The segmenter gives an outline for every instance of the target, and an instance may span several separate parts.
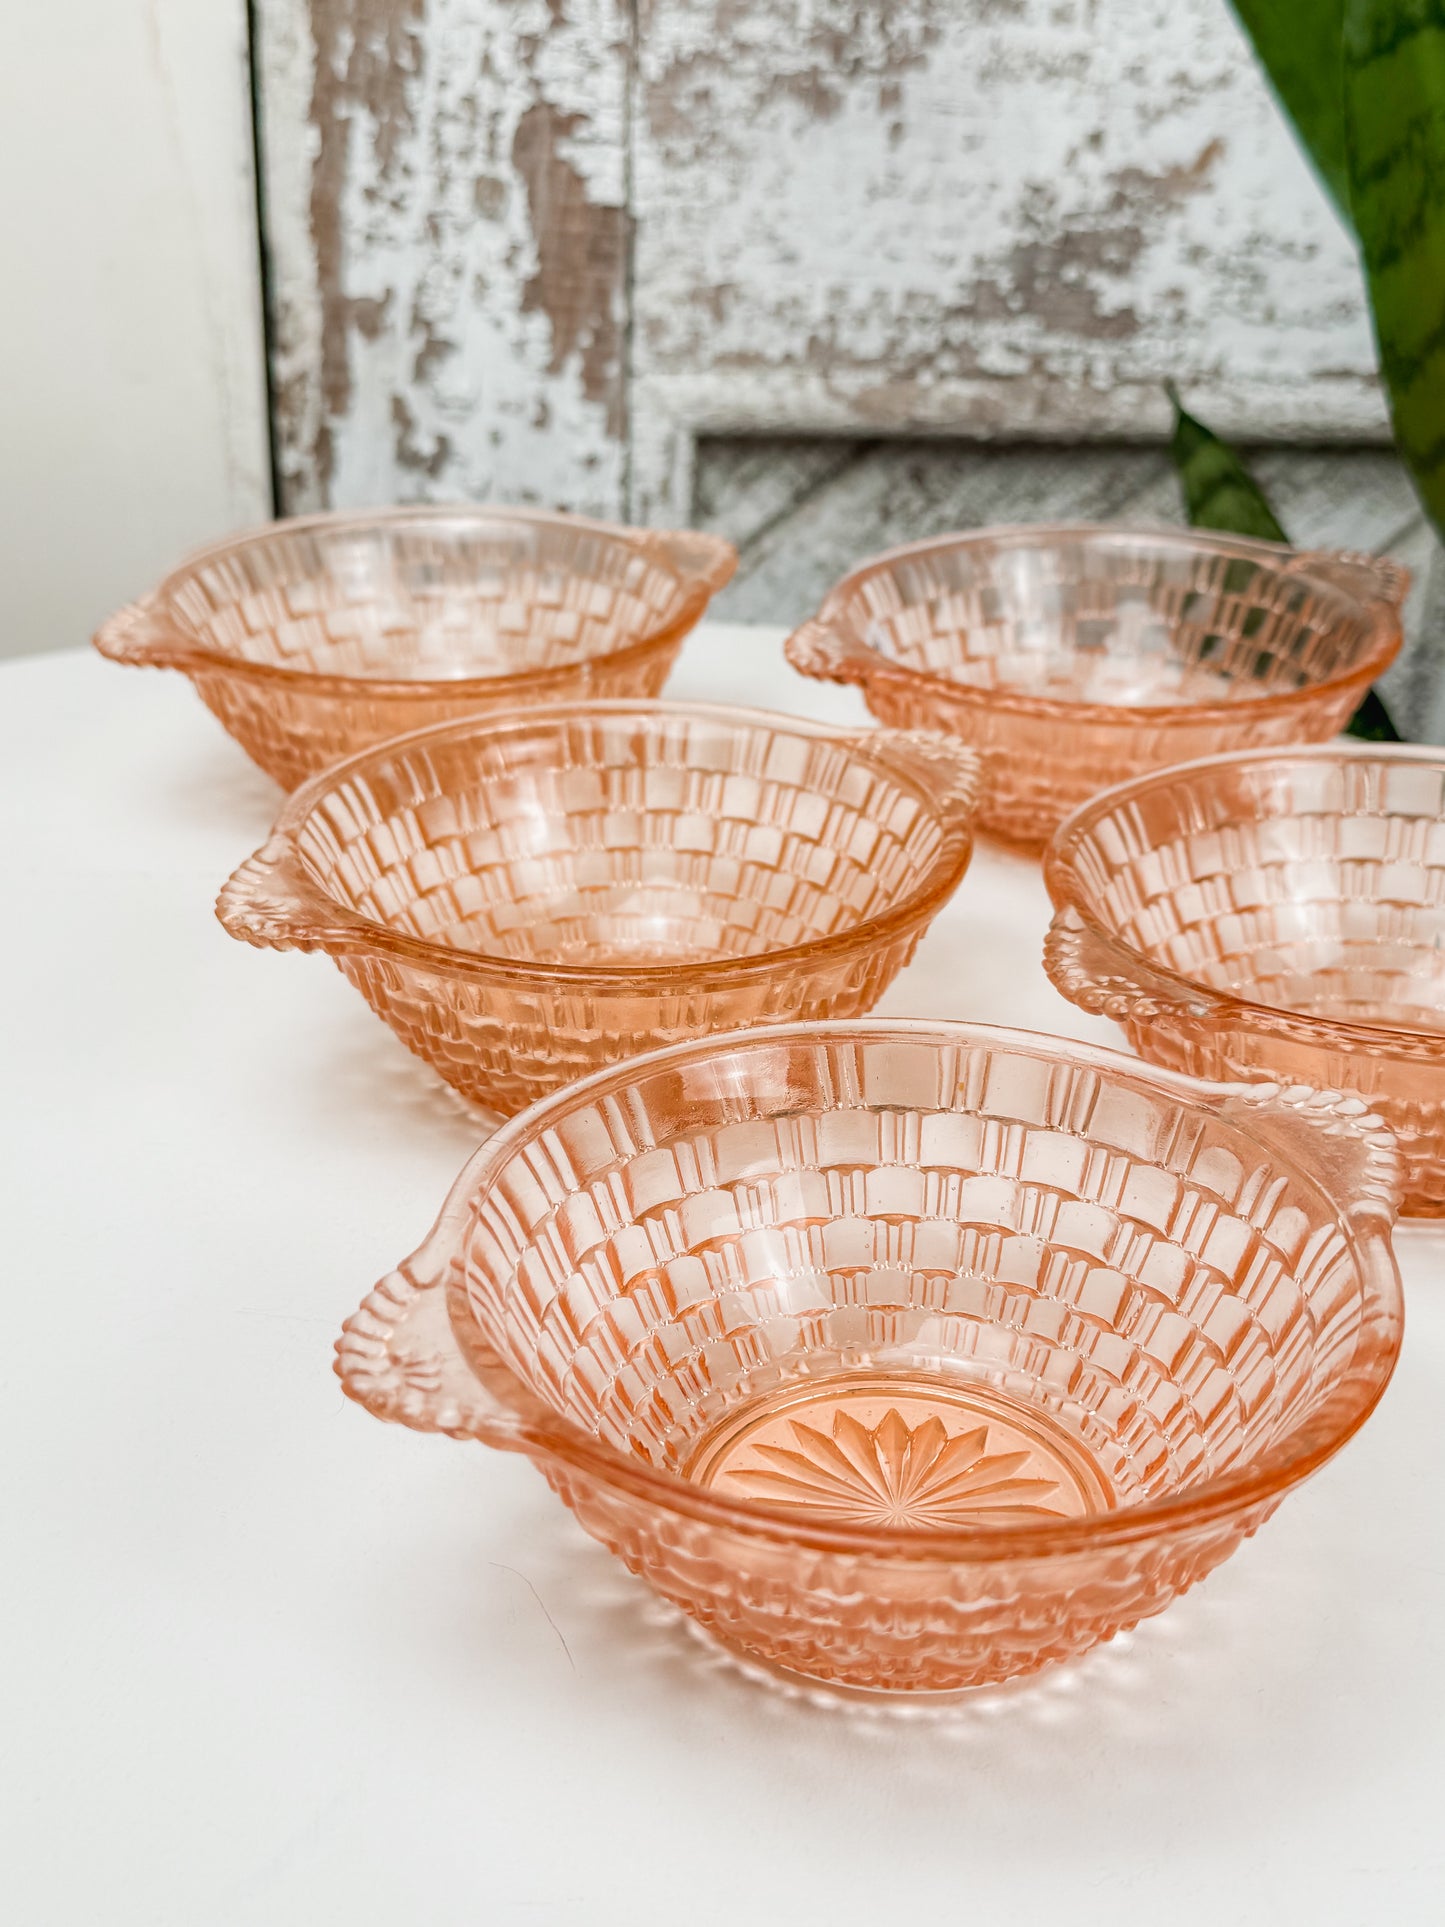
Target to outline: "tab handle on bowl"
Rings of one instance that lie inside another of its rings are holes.
[[[1246,1128],[1315,1174],[1349,1217],[1387,1233],[1397,1217],[1403,1186],[1403,1163],[1394,1134],[1360,1096],[1308,1086],[1265,1083],[1228,1087],[1218,1107],[1222,1116],[1245,1122]]]
[[[1085,923],[1076,910],[1066,907],[1056,912],[1045,940],[1043,964],[1050,981],[1067,999],[1091,1014],[1107,1017],[1116,1023],[1149,1022],[1162,1018],[1203,1020],[1214,1014],[1215,1002],[1208,992],[1172,981],[1134,957],[1121,958],[1105,937]]]
[[[492,1394],[463,1355],[450,1322],[443,1276],[430,1267],[427,1245],[380,1281],[345,1324],[337,1341],[334,1368],[347,1396],[377,1417],[418,1430],[478,1441],[501,1450],[525,1451],[534,1444],[533,1433],[523,1417]]]
[[[982,759],[977,751],[961,742],[930,732],[878,728],[851,738],[852,746],[867,757],[892,769],[924,787],[946,816],[963,826],[970,826],[977,810],[982,780]]]
[[[311,877],[291,836],[279,831],[234,872],[219,894],[215,908],[217,918],[231,936],[260,948],[334,951],[367,941],[367,921],[333,901]]]
[[[1366,602],[1379,602],[1398,612],[1402,607],[1412,580],[1410,568],[1390,557],[1343,550],[1315,550],[1296,553],[1286,566],[1288,573],[1314,576]]]
[[[702,586],[710,595],[719,592],[735,575],[739,559],[735,546],[725,539],[702,531],[684,530],[650,530],[645,532],[645,546],[669,568],[688,583]]]
[[[815,617],[789,635],[784,645],[784,653],[791,666],[801,674],[818,680],[863,685],[869,680],[873,653],[847,641],[829,622]]]
[[[163,605],[158,595],[152,592],[118,609],[101,624],[92,637],[93,646],[104,656],[113,661],[129,665],[165,667],[178,665],[187,652],[178,645],[175,633],[163,614]]]

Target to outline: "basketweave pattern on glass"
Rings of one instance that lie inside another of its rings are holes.
[[[898,902],[927,870],[940,849],[939,823],[902,786],[833,743],[776,731],[751,743],[700,721],[677,726],[638,760],[635,728],[622,721],[569,723],[559,733],[554,768],[525,767],[518,786],[502,739],[491,756],[443,747],[348,783],[326,796],[308,820],[298,846],[329,892],[367,916],[431,942],[482,953],[563,962],[620,960],[631,953],[644,963],[754,954],[829,936]]]
[[[1361,749],[1217,763],[1162,776],[1113,805],[1106,797],[1050,859],[1051,887],[1120,948],[1110,954],[1106,985],[1087,934],[1056,918],[1045,959],[1055,983],[1075,1001],[1114,1013],[1141,1056],[1193,1074],[1220,1078],[1264,1076],[1359,1092],[1398,1135],[1407,1168],[1405,1211],[1420,1216],[1445,1212],[1445,853],[1445,765],[1429,751],[1379,755]],[[1151,990],[1134,980],[1157,963],[1181,981]]]
[[[1257,1024],[1245,1029],[1212,1017],[1196,1023],[1161,1014],[1136,1022],[1125,1018],[1122,1027],[1129,1043],[1145,1060],[1194,1076],[1223,1080],[1298,1080],[1358,1093],[1385,1120],[1398,1142],[1406,1173],[1401,1211],[1408,1216],[1431,1217],[1445,1215],[1445,1082],[1418,1059],[1391,1052],[1388,1048],[1333,1049],[1292,1033],[1287,1016],[1281,1013],[1273,1030]]]
[[[483,1147],[459,1179],[431,1235],[348,1323],[337,1364],[349,1393],[385,1417],[468,1433],[531,1456],[589,1531],[749,1663],[844,1687],[941,1692],[1034,1671],[1158,1610],[1227,1554],[1368,1415],[1399,1349],[1398,1279],[1386,1244],[1397,1174],[1390,1135],[1353,1099],[1301,1089],[1177,1086],[1129,1060],[1020,1034],[873,1022],[701,1040],[573,1089]],[[446,1334],[473,1367],[476,1410],[457,1398]],[[759,1462],[791,1482],[781,1496],[746,1489]],[[416,1345],[437,1352],[435,1385],[413,1383]],[[431,1293],[446,1293],[447,1323],[416,1308]],[[833,1480],[812,1511],[806,1489]]]
[[[382,696],[361,693],[356,687],[344,694],[318,693],[273,681],[258,682],[241,673],[197,668],[190,673],[200,698],[254,761],[288,791],[313,774],[375,742],[452,719],[478,707],[475,695],[437,695],[435,684],[418,684],[416,693]],[[683,637],[662,640],[622,657],[591,659],[579,665],[575,674],[532,689],[525,699],[533,706],[579,699],[648,698],[659,696],[679,652]]]
[[[1078,855],[1078,876],[1096,898],[1101,919],[1146,956],[1189,978],[1263,1003],[1339,1017],[1394,1015],[1394,1022],[1445,1030],[1445,976],[1438,961],[1445,941],[1445,768],[1369,762],[1324,764],[1286,757],[1271,765],[1262,780],[1287,789],[1287,801],[1271,805],[1267,834],[1257,820],[1230,820],[1240,797],[1212,781],[1181,782],[1147,815],[1126,811],[1100,821]]]
[[[871,711],[893,726],[941,731],[976,746],[985,762],[980,824],[1007,838],[1034,845],[1100,788],[1147,769],[1234,747],[1319,740],[1335,732],[1398,651],[1404,572],[1352,556],[1309,555],[1205,532],[1038,526],[984,531],[918,543],[860,566],[825,598],[819,616],[788,639],[788,658],[805,674],[860,685]]]
[[[1019,550],[982,544],[925,552],[864,576],[831,616],[889,659],[983,689],[1009,688],[1082,701],[1176,703],[1248,700],[1268,690],[1304,688],[1334,674],[1370,643],[1373,625],[1364,609],[1274,565],[1207,551],[1148,554],[1076,543],[1029,550],[1027,573],[1018,566]]]
[[[969,864],[977,760],[964,748],[872,730],[851,738],[793,718],[705,705],[579,704],[453,724],[376,750],[322,777],[283,814],[272,841],[222,891],[217,913],[235,936],[263,945],[325,948],[403,1041],[474,1102],[507,1112],[603,1063],[702,1032],[813,1015],[851,1016],[871,1008]]]
[[[868,685],[868,707],[882,722],[899,728],[940,730],[973,745],[983,757],[984,782],[979,822],[1004,838],[1035,846],[1047,840],[1064,816],[1127,773],[1213,754],[1221,747],[1220,726],[1191,721],[1188,708],[1180,707],[1177,720],[1155,725],[1124,713],[1123,725],[990,711],[986,705],[952,699],[946,691],[910,689],[906,683],[880,678]],[[1298,706],[1283,714],[1259,715],[1241,707],[1227,735],[1232,748],[1260,748],[1329,738],[1343,728],[1361,697],[1354,687],[1309,698],[1302,695]]]
[[[1016,1677],[1074,1655],[1161,1607],[1212,1569],[1275,1508],[1273,1500],[1173,1537],[1068,1556],[932,1566],[925,1587],[913,1560],[811,1553],[805,1592],[788,1551],[662,1508],[636,1504],[616,1488],[544,1458],[543,1472],[584,1526],[657,1590],[749,1659],[816,1679],[889,1690],[941,1690]],[[441,1293],[402,1272],[390,1274],[348,1323],[338,1350],[338,1369],[351,1392],[380,1414],[459,1436],[490,1435],[506,1419],[445,1340],[449,1325],[424,1303]],[[401,1341],[398,1324],[417,1335]],[[424,1333],[414,1319],[425,1308]]]
[[[249,662],[340,676],[433,679],[546,670],[588,659],[665,626],[685,599],[686,585],[626,541],[562,523],[432,527],[393,522],[361,527],[278,529],[186,572],[169,594],[170,607],[203,646]]]
[[[191,677],[206,704],[260,766],[286,787],[370,744],[451,717],[520,704],[535,708],[572,699],[657,695],[685,635],[737,563],[731,545],[706,535],[596,525],[536,510],[416,506],[404,509],[312,516],[230,539],[192,557],[149,594],[113,614],[94,635],[100,652],[122,663],[178,668]]]
[[[1158,1099],[1149,1138],[1170,1145],[1170,1169],[1143,1152],[1132,1127],[1124,1144],[1110,1143],[1109,1099],[1091,1075],[1046,1077],[1027,1059],[1010,1079],[996,1054],[989,1076],[998,1115],[968,1115],[953,1107],[989,1102],[973,1059],[944,1060],[934,1111],[833,1108],[820,1116],[751,1120],[658,1144],[617,1113],[566,1119],[501,1174],[476,1215],[456,1293],[535,1392],[607,1442],[672,1467],[734,1400],[762,1394],[797,1370],[919,1350],[972,1366],[1047,1405],[1064,1405],[1119,1495],[1139,1499],[1225,1470],[1321,1393],[1318,1358],[1348,1351],[1359,1310],[1343,1233],[1309,1193],[1233,1127],[1183,1119]],[[1006,1360],[996,1350],[1002,1330],[1012,1334]]]
[[[789,1022],[805,1011],[811,1016],[845,1018],[867,1013],[912,956],[928,916],[920,915],[918,923],[897,937],[817,961],[804,954],[756,979],[705,988],[627,990],[490,988],[385,957],[352,953],[337,956],[339,967],[408,1048],[430,1065],[454,1088],[478,1106],[507,1115],[609,1062],[702,1034],[750,1025]]]

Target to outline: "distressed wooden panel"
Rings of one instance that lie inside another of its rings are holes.
[[[1380,437],[1384,423],[1354,250],[1295,148],[1223,0],[779,0],[767,7],[733,0],[641,0],[634,126],[634,511],[671,520],[689,501],[695,433],[967,433],[979,436],[1141,437],[1165,429],[1160,378],[1174,373],[1199,411],[1224,433],[1301,438]]]
[[[838,439],[768,437],[715,442],[699,448],[695,472],[695,492],[690,519],[696,526],[723,532],[740,547],[756,545],[773,524],[787,521],[810,495],[824,491],[849,468],[871,452],[875,443]]]
[[[1172,519],[1178,509],[1163,455],[1140,445],[1167,426],[1159,380],[1172,372],[1200,412],[1234,437],[1370,439],[1384,430],[1354,253],[1296,151],[1222,0],[648,0],[257,0],[283,506],[489,495],[727,527],[747,545],[733,612],[791,621],[858,555],[895,539],[975,522],[1060,515]],[[1265,480],[1314,504],[1297,518],[1300,540],[1425,541],[1396,471],[1367,471],[1386,528],[1359,535],[1363,469],[1293,453]],[[721,462],[709,443],[695,476],[696,436],[765,435]],[[1090,436],[1120,444],[1089,455],[1063,445]],[[969,446],[897,439],[966,436]]]
[[[1178,518],[1177,486],[1165,451],[1138,447],[992,446],[937,440],[820,445],[831,454],[840,446],[851,451],[829,471],[805,478],[785,511],[772,502],[777,475],[797,471],[795,455],[787,469],[773,470],[771,487],[746,486],[749,475],[767,475],[769,442],[702,440],[697,451],[694,519],[739,543],[740,573],[715,605],[720,616],[735,620],[792,624],[804,619],[838,577],[878,549],[952,530],[1001,523],[1075,519],[1167,522]],[[760,518],[753,504],[759,496],[769,511]]]
[[[625,138],[630,17],[625,0],[256,0],[278,437],[285,509],[443,497],[544,501],[608,515],[622,510],[626,474],[624,354],[628,241]]]
[[[719,618],[793,626],[813,611],[834,581],[870,554],[905,541],[983,524],[1080,519],[1168,525],[1183,521],[1177,481],[1164,452],[1141,446],[994,445],[938,441],[749,439],[702,439],[696,450],[693,520],[739,544],[739,574],[714,605]],[[1302,546],[1342,547],[1397,555],[1411,567],[1415,579],[1406,613],[1406,647],[1384,684],[1397,725],[1415,741],[1445,741],[1445,553],[1423,517],[1404,468],[1389,449],[1271,447],[1249,451],[1249,463],[1293,539]]]

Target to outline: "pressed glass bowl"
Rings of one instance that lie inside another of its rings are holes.
[[[1044,963],[1056,987],[1075,1004],[1119,1021],[1136,1049],[1150,1060],[1209,1077],[1265,1077],[1323,1083],[1361,1093],[1395,1131],[1405,1160],[1405,1212],[1445,1215],[1445,751],[1360,745],[1235,754],[1195,762],[1104,792],[1062,826],[1046,860],[1046,879],[1057,910]]]
[[[289,790],[306,776],[378,740],[461,715],[589,697],[651,696],[660,692],[683,639],[737,566],[733,547],[713,536],[617,527],[560,514],[494,507],[411,507],[378,512],[321,514],[278,523],[196,553],[149,594],[110,617],[94,638],[100,652],[119,662],[180,669],[251,758]]]
[[[910,956],[923,930],[962,877],[970,858],[976,759],[965,747],[878,729],[851,736],[785,716],[699,703],[582,703],[436,727],[374,748],[317,777],[289,800],[270,840],[227,884],[216,908],[229,932],[258,946],[326,950],[406,1044],[469,1099],[509,1113],[546,1091],[635,1051],[739,1024],[866,1012]]]
[[[1208,1085],[1113,1053],[1022,1032],[865,1020],[746,1032],[672,1048],[592,1076],[506,1124],[467,1164],[427,1241],[374,1291],[344,1328],[336,1366],[348,1394],[379,1416],[528,1454],[589,1532],[729,1648],[762,1668],[839,1688],[927,1695],[1001,1681],[1077,1654],[1154,1612],[1217,1565],[1362,1424],[1387,1383],[1401,1339],[1401,1294],[1389,1243],[1398,1168],[1391,1136],[1357,1099],[1298,1088]]]
[[[888,724],[947,732],[976,746],[985,758],[979,826],[1017,843],[1040,844],[1067,813],[1104,786],[1155,767],[1233,747],[1324,740],[1338,731],[1400,646],[1399,606],[1410,578],[1403,567],[1373,558],[1311,553],[1204,532],[1041,526],[993,529],[918,542],[865,563],[831,590],[818,616],[788,639],[787,658],[805,675],[860,685],[870,710]]]

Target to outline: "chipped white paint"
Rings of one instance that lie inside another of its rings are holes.
[[[617,513],[623,490],[626,16],[616,0],[261,0],[259,26],[282,461],[287,507],[453,497],[543,500],[594,512]]]
[[[1222,430],[1256,436],[1378,438],[1385,432],[1354,250],[1297,151],[1222,0],[660,0],[260,0],[287,506],[425,495],[513,495],[668,521],[688,517],[696,433],[961,434],[983,437],[1153,437],[1166,423],[1159,379],[1172,372]],[[636,221],[629,301],[624,197]]]
[[[1263,435],[1377,436],[1384,430],[1354,249],[1298,154],[1222,0],[807,0],[767,9],[726,0],[670,0],[644,8],[633,198],[637,219],[634,390],[636,508],[667,520],[687,501],[690,440],[697,430],[1111,436],[1159,432],[1166,418],[1157,382],[1171,372],[1222,430]]]

